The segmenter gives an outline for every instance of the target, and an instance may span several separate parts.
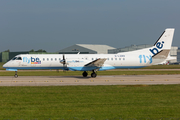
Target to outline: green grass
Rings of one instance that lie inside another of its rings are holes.
[[[180,74],[180,71],[170,71],[172,70],[166,71],[133,71],[129,70],[131,71],[99,71],[98,70],[97,75],[163,75],[176,74]],[[18,75],[21,76],[80,76],[82,75],[82,71],[69,71],[65,72],[61,71],[60,72],[54,71],[18,71]],[[1,71],[0,74],[0,76],[14,76],[15,72],[9,71]],[[88,73],[90,77],[91,72],[88,72]]]
[[[0,119],[19,120],[28,120],[32,119],[41,120],[58,120],[56,119],[74,120],[77,118],[81,120],[93,118],[97,120],[103,120],[108,119],[112,120],[116,118],[116,120],[120,118],[125,119],[125,118],[136,119],[144,119],[149,118],[153,119],[168,118],[179,118],[180,114],[180,108],[179,110],[180,102],[180,85],[154,85],[150,86],[140,85],[133,85],[129,86],[59,86],[37,87],[0,87]]]

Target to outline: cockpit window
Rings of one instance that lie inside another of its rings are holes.
[[[15,57],[11,60],[22,60],[22,58],[20,57]]]
[[[23,58],[19,57],[15,60],[23,60],[21,59]]]
[[[15,57],[11,60],[16,60],[17,57]]]

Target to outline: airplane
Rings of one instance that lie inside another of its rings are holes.
[[[175,29],[173,28],[167,28],[162,34],[152,47],[142,49],[133,51],[126,52],[122,52],[115,54],[21,54],[16,56],[12,59],[3,65],[4,68],[9,71],[15,71],[15,73],[14,77],[17,78],[18,76],[17,71],[22,69],[24,70],[51,69],[57,69],[76,71],[85,71],[82,73],[83,77],[87,77],[88,75],[88,71],[92,71],[91,76],[94,79],[97,75],[97,71],[116,69],[123,69],[140,68],[160,63],[166,60],[168,56],[170,51]]]

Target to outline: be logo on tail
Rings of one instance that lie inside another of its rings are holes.
[[[163,47],[164,42],[163,40],[161,44],[161,42],[157,42],[156,45],[156,47],[152,49],[149,49],[152,54],[154,55],[158,53],[160,49],[161,50]]]

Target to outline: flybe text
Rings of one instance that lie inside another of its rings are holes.
[[[163,47],[164,42],[163,40],[161,44],[161,42],[156,43],[156,47],[151,49],[149,49],[152,54],[154,55],[158,53],[160,49],[161,50]]]
[[[150,54],[149,56],[145,55],[139,55],[140,64],[141,63],[145,63],[149,62],[150,65],[152,62],[152,56]]]
[[[29,64],[29,63],[34,64],[41,64],[41,62],[39,58],[35,58],[31,57],[32,58],[23,57],[23,62],[25,62]]]

